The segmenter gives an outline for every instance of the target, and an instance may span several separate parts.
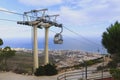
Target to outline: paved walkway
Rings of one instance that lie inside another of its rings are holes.
[[[39,77],[26,75],[17,74],[10,72],[0,72],[0,80],[57,80],[57,75],[55,76],[43,76]]]

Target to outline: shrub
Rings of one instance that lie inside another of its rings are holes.
[[[110,73],[113,77],[115,80],[120,80],[120,69],[110,69]]]
[[[22,68],[17,68],[14,70],[12,71],[18,74],[23,74],[24,72],[24,74],[28,72],[24,69]]]
[[[37,70],[36,68],[36,72],[34,74],[37,76],[42,76],[46,75],[49,76],[56,75],[58,72],[58,70],[57,70],[55,65],[53,64],[48,64],[44,66],[40,66]]]
[[[39,66],[39,68],[37,68],[35,73],[33,73],[37,76],[41,76],[45,75],[45,71],[44,66]]]
[[[108,63],[108,67],[111,68],[116,68],[117,67],[117,63],[115,61],[111,61]]]
[[[103,66],[98,66],[97,69],[99,71],[103,69]]]
[[[54,75],[56,75],[58,72],[55,65],[53,64],[48,64],[44,66],[45,70],[45,74],[49,76]]]
[[[83,80],[83,78],[79,78],[78,80]]]

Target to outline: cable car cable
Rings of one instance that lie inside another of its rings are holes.
[[[100,45],[101,47],[101,45],[92,41],[88,39],[76,32],[75,32],[72,30],[64,26],[63,26],[65,29],[81,37],[85,40],[92,43],[97,44],[95,45]]]
[[[96,44],[99,45],[101,45],[94,42],[90,40],[89,40],[83,36],[75,32],[68,28],[64,26],[63,26],[65,29],[81,37],[88,42],[91,42]],[[4,21],[17,22],[16,20],[4,19],[0,19],[0,20]],[[51,30],[49,31],[56,33],[55,31]],[[77,40],[79,39],[75,39],[73,40]],[[90,44],[92,43],[88,43]],[[72,37],[72,39],[73,39],[73,38]]]

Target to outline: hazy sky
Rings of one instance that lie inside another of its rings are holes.
[[[114,23],[116,20],[120,21],[120,0],[0,0],[0,9],[7,10],[19,13],[24,13],[22,12],[29,11],[35,9],[39,9],[48,8],[48,12],[47,10],[46,14],[59,14],[61,15],[57,18],[58,22],[63,24],[65,26],[74,31],[87,38],[92,37],[101,37],[102,34],[110,24]],[[2,21],[0,20],[0,37],[3,38],[28,38],[31,36],[32,30],[31,32],[31,27],[27,26],[17,25],[16,22]],[[0,12],[0,19],[6,19],[14,20],[18,21],[22,20],[22,16],[20,16],[13,14],[2,12]],[[66,37],[80,37],[76,35],[65,29],[64,30],[63,34],[65,38]],[[38,30],[39,37],[44,37],[44,29]],[[52,27],[51,27],[50,30],[52,30],[55,32],[61,31],[58,29],[60,28]],[[50,32],[49,36],[51,37],[56,33],[54,33],[50,31]]]

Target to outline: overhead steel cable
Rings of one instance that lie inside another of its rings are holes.
[[[16,20],[4,19],[0,19],[0,20],[4,21],[17,22]],[[69,36],[69,38],[73,39],[74,40],[78,41],[80,40]],[[50,30],[51,32],[56,33],[58,33],[52,30]],[[54,44],[49,44],[49,46],[52,46]],[[73,32],[75,31],[69,30]],[[79,36],[81,37],[80,33]],[[84,38],[86,39],[85,36]],[[84,43],[87,44],[89,43]],[[65,36],[64,34],[63,36]],[[82,42],[84,42],[83,40]],[[90,42],[89,44],[91,44]],[[91,46],[93,46],[92,44]],[[64,26],[64,28],[65,28],[65,27]],[[32,31],[32,28],[31,29]],[[68,29],[67,28],[67,30],[68,30]],[[75,33],[74,32],[74,34],[75,34]],[[78,34],[77,33],[77,35],[78,35]],[[32,45],[32,47],[33,47],[33,46]],[[97,48],[98,48],[98,47],[97,46]]]
[[[26,15],[24,14],[19,13],[6,10],[4,10],[0,9],[1,12],[4,12],[14,14],[24,16]],[[27,15],[27,17],[35,18],[37,17]]]
[[[6,19],[0,19],[0,20],[5,21],[16,22],[18,22],[16,20],[12,20]]]
[[[83,38],[83,39],[95,44],[99,45],[101,44],[98,44],[88,39],[76,32],[75,32],[72,30],[64,26],[63,26],[65,29],[79,36]],[[4,19],[0,19],[0,20],[13,22],[18,22],[16,20]],[[51,32],[56,33],[55,31],[51,30],[50,29]]]
[[[28,15],[25,14],[30,12],[24,12],[24,14],[19,13],[6,10],[0,9],[1,12],[4,12],[14,14],[18,15],[25,16],[32,18],[38,18],[49,17],[60,16],[58,14],[54,15],[45,15],[41,17],[37,17]],[[37,10],[39,11],[46,10],[48,9],[40,9],[42,10]],[[33,10],[33,12],[34,12],[34,11]]]
[[[99,45],[101,44],[98,44],[90,40],[79,34],[75,32],[64,26],[64,28],[73,33],[79,36],[80,36],[87,41],[88,41],[95,44]],[[24,14],[19,13],[6,10],[0,9],[0,11],[13,14],[24,16]],[[0,19],[1,20],[14,22],[16,22],[18,21],[5,19]],[[31,16],[27,15],[29,17],[33,17],[35,16]]]
[[[81,37],[85,39],[83,40],[88,40],[86,41],[91,42],[95,44],[99,45],[101,44],[98,44],[90,40],[89,40],[83,36],[79,34],[76,32],[75,32],[72,30],[64,26],[63,26],[65,29]],[[0,20],[4,21],[17,22],[16,20],[4,19],[0,19]],[[51,32],[56,33],[55,31],[51,30],[50,29]],[[77,38],[76,40],[78,40]]]
[[[19,13],[6,10],[0,9],[0,11],[10,13],[20,15],[24,15],[20,13]]]
[[[76,35],[81,37],[85,40],[94,44],[98,45],[102,46],[101,45],[92,41],[88,39],[76,32],[64,26],[63,26],[65,29],[75,34]]]
[[[88,40],[87,42],[84,41],[81,41],[81,42],[83,42],[84,44],[89,44],[89,46],[88,46],[90,48],[91,46],[94,46],[94,48],[96,47],[97,49],[96,50],[99,48],[92,44]],[[69,36],[68,38],[72,39],[72,40],[75,40],[75,41],[80,41],[80,39],[74,38]],[[52,30],[50,30],[51,32],[56,33],[58,33]],[[80,44],[81,46],[84,46],[83,44]],[[79,44],[77,44],[74,46],[79,45]],[[64,37],[65,35],[63,35]],[[89,42],[89,43],[87,43],[87,42]],[[81,50],[82,50],[82,47]],[[74,32],[74,31],[73,32]],[[85,43],[84,42],[85,42]],[[97,43],[96,43],[97,44]]]

